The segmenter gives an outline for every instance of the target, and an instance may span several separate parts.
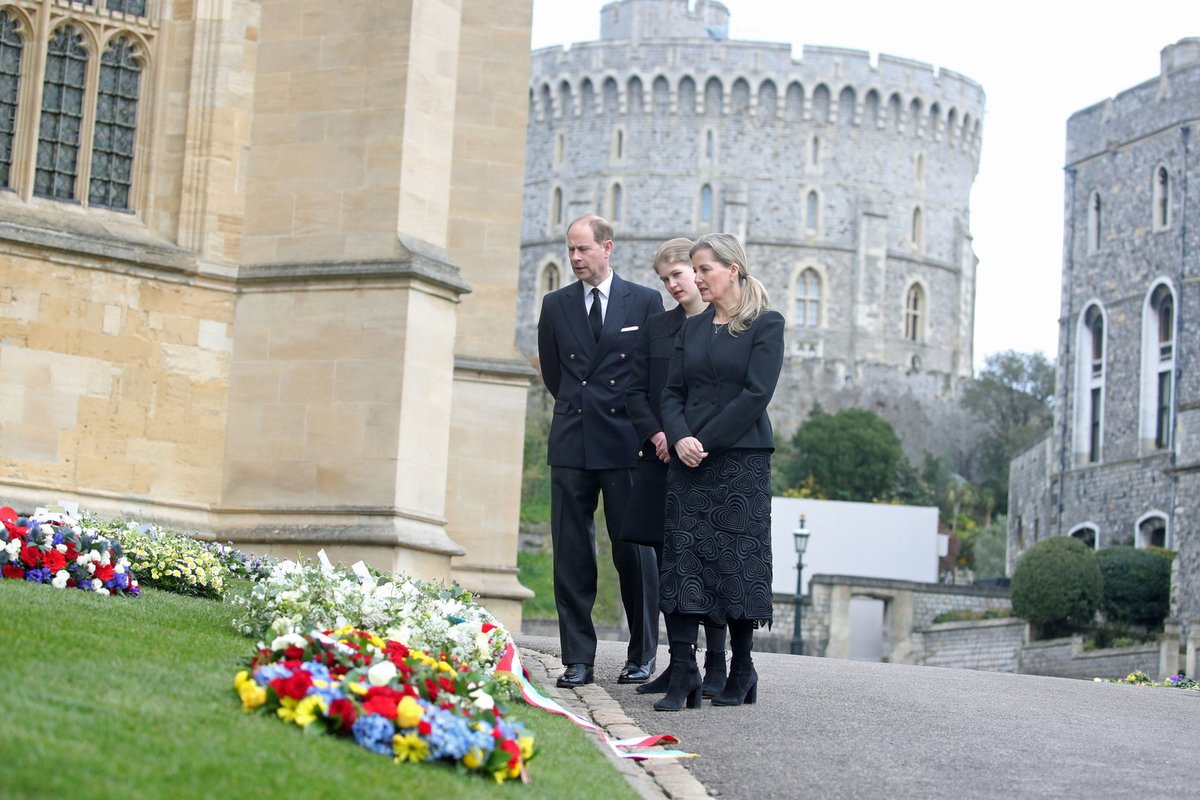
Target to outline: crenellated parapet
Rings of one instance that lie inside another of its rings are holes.
[[[806,45],[800,59],[793,58],[790,44],[699,39],[663,39],[631,41],[599,41],[534,51],[530,83],[530,120],[543,123],[574,117],[651,113],[684,116],[733,116],[872,128],[936,142],[977,155],[981,139],[984,93],[979,84],[955,72],[903,58],[881,54],[874,63],[867,51]]]

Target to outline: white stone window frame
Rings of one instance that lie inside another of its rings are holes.
[[[822,229],[822,192],[817,186],[809,186],[804,189],[802,200],[802,221],[800,227],[805,237],[811,239],[820,237]],[[811,201],[815,195],[815,209],[813,215],[809,214]]]
[[[825,328],[827,319],[826,310],[828,293],[827,286],[827,271],[824,266],[814,261],[803,261],[795,266],[790,283],[789,302],[787,309],[789,326],[802,330],[820,330]],[[816,324],[801,324],[795,311],[798,300],[816,304]],[[810,271],[816,276],[817,292],[815,299],[800,292],[804,289],[803,276]]]
[[[1109,336],[1109,321],[1107,310],[1098,298],[1093,298],[1084,303],[1077,320],[1075,334],[1074,399],[1072,421],[1072,448],[1075,466],[1080,467],[1104,463],[1104,433],[1105,421],[1107,344]],[[1099,374],[1093,368],[1093,333],[1087,321],[1088,313],[1091,308],[1097,309],[1103,325],[1103,335]],[[1098,413],[1099,425],[1096,460],[1090,460],[1091,442],[1092,394],[1094,389],[1099,389],[1100,406]]]
[[[696,229],[702,232],[709,232],[715,230],[717,214],[717,192],[714,183],[710,181],[705,181],[700,188],[696,196],[696,207],[695,211]],[[707,219],[704,218],[705,192],[706,188],[708,192],[709,204],[709,214]]]
[[[151,209],[150,153],[160,90],[159,61],[157,50],[161,0],[147,0],[146,16],[107,11],[102,0],[91,6],[19,0],[0,9],[13,17],[23,42],[9,188],[24,202],[48,207],[77,206],[93,213],[127,219],[131,216],[144,220]],[[69,24],[79,30],[88,57],[73,197],[69,200],[34,194],[42,100],[49,43],[56,31]],[[93,145],[102,58],[111,43],[123,35],[133,44],[134,58],[141,67],[128,208],[120,209],[103,206],[89,206]]]
[[[1164,529],[1164,537],[1163,548],[1172,549],[1172,542],[1170,518],[1166,512],[1158,509],[1152,509],[1139,517],[1134,524],[1134,546],[1141,549],[1151,546],[1145,539],[1142,529],[1144,523],[1153,519],[1161,519]]]
[[[535,291],[537,300],[532,304],[535,323],[540,317],[543,297],[550,292],[562,287],[564,271],[559,257],[551,254],[544,257],[539,264],[536,273]],[[558,283],[554,290],[547,287],[547,277],[551,267],[558,271]]]
[[[566,205],[565,200],[565,193],[561,184],[555,184],[551,185],[547,209],[547,228],[549,233],[556,234],[563,229]]]
[[[1151,193],[1152,201],[1151,213],[1152,217],[1152,229],[1155,233],[1170,230],[1173,207],[1171,200],[1171,188],[1173,183],[1170,172],[1164,163],[1160,162],[1154,168],[1151,175],[1152,189]],[[1163,177],[1167,178],[1164,186]]]
[[[1169,450],[1173,442],[1174,427],[1169,420],[1165,446],[1161,447],[1156,446],[1159,376],[1163,372],[1169,372],[1171,396],[1167,400],[1168,408],[1174,408],[1174,396],[1176,389],[1175,373],[1178,330],[1178,295],[1172,282],[1167,277],[1156,279],[1147,292],[1143,302],[1140,359],[1139,440],[1142,454]],[[1160,309],[1155,306],[1154,298],[1161,288],[1168,291],[1172,307],[1170,350],[1165,353],[1159,338],[1160,324]]]
[[[924,344],[928,339],[930,323],[929,319],[930,315],[931,295],[928,286],[922,278],[911,278],[906,282],[902,296],[902,309],[900,333],[903,340],[911,344]],[[910,307],[910,300],[914,291],[919,292],[918,299],[918,307],[914,312]],[[915,323],[910,332],[909,317],[915,317]]]
[[[1101,546],[1101,527],[1091,520],[1074,525],[1069,531],[1067,535],[1072,538],[1079,539],[1076,534],[1085,530],[1092,530],[1094,539],[1092,549],[1098,551]]]

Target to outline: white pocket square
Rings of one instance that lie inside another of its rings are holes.
[[[621,333],[639,330],[639,326],[635,326],[631,326],[623,328],[620,331]]]

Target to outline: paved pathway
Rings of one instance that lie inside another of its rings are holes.
[[[614,681],[624,660],[625,644],[601,641],[596,664],[597,688],[580,696],[609,695],[632,722],[647,733],[671,733],[681,738],[681,748],[699,755],[681,763],[713,798],[1176,798],[1200,796],[1197,745],[1200,741],[1200,692],[1117,685],[1054,678],[765,654],[755,654],[760,681],[757,705],[721,709],[705,702],[701,709],[667,713],[653,711],[654,696],[640,695]],[[519,636],[518,645],[550,656],[542,660],[553,669],[560,653],[556,637]],[[659,797],[702,798],[700,788],[676,782],[677,792],[659,782]],[[660,649],[660,663],[665,667],[667,651]],[[656,796],[639,785],[644,797]]]

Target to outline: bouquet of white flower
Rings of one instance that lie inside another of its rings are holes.
[[[237,608],[233,627],[249,637],[270,640],[285,634],[304,634],[349,626],[383,632],[388,638],[414,648],[455,657],[484,669],[490,674],[503,651],[507,635],[488,611],[474,603],[471,595],[457,586],[447,587],[398,575],[391,577],[373,575],[361,568],[355,571],[327,564],[299,563],[285,559],[274,565],[267,577],[256,583],[248,594],[231,594],[227,600]]]

